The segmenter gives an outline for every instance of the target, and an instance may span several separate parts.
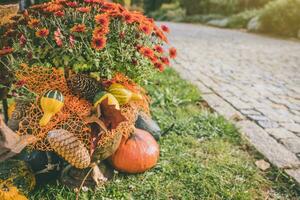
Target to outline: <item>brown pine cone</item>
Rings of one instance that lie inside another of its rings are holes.
[[[67,79],[67,83],[69,88],[72,92],[73,94],[82,98],[84,98],[90,101],[93,101],[94,96],[95,96],[101,87],[99,83],[94,79],[84,74],[76,74]]]
[[[26,116],[26,112],[27,112],[29,107],[30,107],[31,102],[26,100],[17,99],[16,102],[16,107],[12,114],[11,120],[10,118],[8,122],[8,127],[14,131],[17,131],[19,128],[19,124],[22,119]]]
[[[49,132],[47,138],[50,144],[51,148],[53,148],[56,153],[58,154],[73,166],[77,168],[82,169],[89,167],[91,160],[89,153],[87,149],[81,141],[71,133],[65,130],[61,129],[59,130],[54,130]]]

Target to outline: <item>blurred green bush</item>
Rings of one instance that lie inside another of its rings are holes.
[[[277,0],[272,2],[271,2],[265,6],[260,16],[261,26],[261,30],[265,32],[277,33],[278,34],[287,36],[291,36],[296,37],[300,30],[300,0]]]
[[[238,13],[249,9],[258,8],[273,0],[180,0],[180,5],[181,3],[182,7],[186,9],[186,14],[188,15],[203,14],[221,14],[227,16],[229,15]]]
[[[233,15],[228,18],[228,23],[226,27],[231,28],[246,28],[247,26],[249,21],[253,18],[260,15],[261,11],[261,9],[255,9],[251,10],[247,10]]]

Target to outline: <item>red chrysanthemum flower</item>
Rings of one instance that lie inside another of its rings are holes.
[[[75,7],[79,4],[76,2],[66,2],[66,5],[70,7]]]
[[[34,28],[38,26],[40,22],[40,20],[32,18],[31,18],[28,23],[28,26],[33,29]]]
[[[20,80],[16,82],[16,86],[19,88],[25,85],[26,84],[26,80]]]
[[[158,62],[154,64],[155,68],[156,68],[160,71],[162,71],[160,72],[164,71],[164,65],[162,63]]]
[[[171,59],[172,57],[173,59],[177,57],[177,52],[176,48],[173,47],[169,49],[169,53]]]
[[[124,39],[126,34],[124,33],[126,32],[121,32],[119,35],[120,38],[123,39]]]
[[[70,35],[69,38],[70,46],[73,47],[74,47],[75,43],[75,37],[72,35]]]
[[[140,30],[143,31],[146,35],[150,35],[152,33],[152,29],[149,25],[141,24],[139,27]]]
[[[156,52],[161,53],[165,52],[164,51],[162,47],[158,45],[156,46],[154,47],[156,48],[154,48]]]
[[[162,62],[162,63],[168,66],[170,65],[170,61],[169,58],[165,57],[163,57],[160,59]]]
[[[107,14],[99,14],[95,16],[95,22],[100,25],[105,26],[107,26],[109,23],[109,18]]]
[[[103,5],[104,1],[105,0],[92,0],[93,3],[97,3],[98,4]]]
[[[146,57],[151,58],[154,56],[154,51],[151,49],[147,47],[141,47],[139,51],[140,53]]]
[[[55,37],[55,41],[58,47],[62,47],[63,43],[62,39],[58,37]]]
[[[107,41],[105,37],[96,37],[92,39],[92,45],[91,43],[92,48],[93,48],[98,51],[103,49],[103,47],[104,49],[106,45],[106,41]]]
[[[43,29],[38,29],[40,30],[36,31],[35,36],[36,34],[36,37],[42,38],[43,37],[47,37],[49,34],[49,30],[45,28],[41,28]]]
[[[156,63],[158,60],[158,59],[154,54],[153,56],[149,58],[152,62],[152,63]]]
[[[2,49],[0,49],[0,57],[3,56],[7,55],[13,52],[15,50],[13,48],[9,47],[5,47]]]
[[[54,33],[54,38],[56,43],[60,48],[63,44],[61,37],[62,33],[61,35],[61,31],[58,27],[57,29]]]
[[[26,37],[22,34],[19,39],[20,45],[23,46],[25,45],[27,41]]]
[[[85,24],[78,24],[74,25],[71,29],[71,32],[74,32],[81,33],[86,31],[86,27]]]
[[[123,17],[126,23],[130,24],[134,22],[134,18],[132,14],[129,12],[124,12],[123,15]]]
[[[169,27],[165,25],[161,25],[161,28],[164,32],[169,33],[170,31]]]
[[[136,59],[132,59],[132,64],[134,65],[138,65],[138,61]]]
[[[57,28],[56,32],[55,30],[54,33],[55,38],[56,37],[60,37],[62,34],[60,28]]]
[[[58,17],[63,17],[65,15],[64,11],[58,11],[53,14]]]
[[[91,8],[89,7],[79,7],[81,8],[77,8],[76,10],[83,13],[87,13],[91,11]]]

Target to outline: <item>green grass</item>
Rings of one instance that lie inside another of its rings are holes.
[[[235,127],[221,117],[200,108],[199,104],[201,96],[195,87],[180,79],[173,70],[169,69],[154,79],[146,87],[152,98],[152,112],[164,131],[169,130],[160,141],[161,153],[160,161],[156,167],[145,173],[137,175],[128,175],[116,173],[112,181],[95,192],[92,191],[81,193],[81,199],[91,200],[96,199],[186,199],[227,199],[235,199],[240,200],[249,199],[265,199],[269,197],[273,199],[298,199],[300,193],[293,181],[289,180],[285,175],[274,169],[264,173],[258,170],[253,163],[261,157],[241,139]],[[59,184],[50,184],[32,193],[31,199],[42,200],[66,200],[75,198],[75,194]]]

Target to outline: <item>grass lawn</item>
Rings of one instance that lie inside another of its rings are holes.
[[[152,98],[152,112],[164,131],[169,130],[165,136],[160,140],[161,154],[160,160],[157,166],[144,174],[134,175],[127,175],[116,173],[113,180],[95,192],[92,191],[81,193],[81,199],[91,200],[96,199],[177,199],[240,199],[300,199],[300,188],[284,174],[274,169],[262,173],[254,164],[255,160],[261,158],[239,135],[236,128],[221,117],[200,107],[201,96],[196,88],[182,80],[171,68],[153,79],[151,84],[146,86]],[[31,199],[42,200],[62,200],[75,199],[75,194],[62,186],[54,183],[37,190],[31,194]]]

